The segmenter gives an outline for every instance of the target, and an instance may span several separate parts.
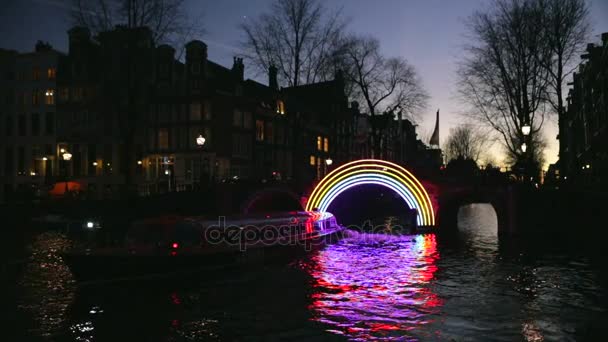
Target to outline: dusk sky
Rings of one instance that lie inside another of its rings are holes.
[[[425,137],[434,125],[434,114],[437,108],[441,108],[441,141],[445,141],[450,128],[463,120],[458,114],[465,109],[456,98],[455,79],[456,64],[462,54],[461,46],[466,42],[464,20],[476,10],[490,2],[486,0],[460,0],[456,1],[434,0],[387,0],[381,1],[359,0],[333,0],[324,2],[328,8],[343,8],[343,13],[350,21],[349,30],[370,35],[380,38],[383,52],[388,56],[402,56],[415,66],[431,96],[427,109],[421,116],[419,135]],[[71,0],[4,0],[0,14],[0,48],[32,51],[36,40],[48,41],[59,51],[67,51],[67,31],[70,26],[67,10]],[[208,44],[210,59],[226,66],[231,67],[233,56],[239,53],[239,43],[243,37],[237,25],[267,10],[272,0],[231,0],[215,1],[189,0],[190,13],[202,13],[205,35],[199,38]],[[608,0],[590,0],[593,30],[592,42],[599,40],[599,33],[608,31]],[[548,163],[557,161],[556,118],[546,126],[545,133],[550,144],[546,154]],[[494,159],[501,164],[500,147],[494,145]],[[253,78],[252,68],[245,64],[246,77]],[[267,82],[265,76],[259,81]]]

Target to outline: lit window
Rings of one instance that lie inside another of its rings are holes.
[[[311,155],[310,158],[310,165],[312,166],[316,165],[315,164],[316,159],[314,155]]]
[[[277,113],[281,114],[285,114],[284,102],[281,100],[277,100]]]
[[[322,151],[323,145],[322,147],[323,143],[323,140],[321,136],[318,136],[317,139],[317,149],[318,151]]]
[[[51,80],[56,78],[56,69],[54,68],[48,68],[47,71],[47,77],[50,81]]]
[[[45,104],[50,105],[51,105],[55,104],[54,93],[54,89],[47,89],[45,93]]]
[[[256,120],[256,141],[263,141],[264,139],[264,122],[261,120]]]
[[[327,152],[329,151],[329,143],[328,138],[324,138],[324,151]]]

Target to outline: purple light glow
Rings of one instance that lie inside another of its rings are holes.
[[[432,338],[416,331],[417,327],[433,322],[440,311],[443,301],[435,295],[429,287],[437,268],[435,264],[439,257],[434,234],[416,236],[414,241],[411,236],[404,237],[369,234],[359,234],[353,238],[348,238],[339,244],[329,246],[315,255],[309,263],[304,266],[314,279],[313,286],[317,287],[310,306],[314,320],[331,326],[328,330],[356,340],[402,340],[408,337]],[[379,248],[378,243],[384,243]]]
[[[394,191],[402,197],[407,204],[409,208],[415,208],[420,213],[422,210],[419,203],[413,199],[414,197],[409,190],[401,184],[400,184],[389,177],[381,175],[376,175],[364,174],[347,178],[334,185],[332,189],[323,199],[320,204],[319,209],[321,211],[327,211],[330,205],[340,194],[349,189],[356,186],[366,184],[374,184],[386,187]],[[423,225],[422,216],[418,214],[417,219],[418,225]]]

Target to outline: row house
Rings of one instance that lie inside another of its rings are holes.
[[[56,145],[56,100],[57,96],[56,85],[57,65],[62,53],[52,48],[49,44],[38,41],[33,52],[21,53],[10,50],[0,50],[0,167],[0,202],[23,193],[32,193],[39,192],[54,181],[60,170],[60,153]]]
[[[560,125],[565,126],[560,129],[560,158],[556,178],[560,177],[567,182],[575,182],[595,186],[608,186],[608,122],[608,32],[602,34],[602,45],[588,44],[586,53],[582,55],[584,62],[580,64],[578,69],[574,74],[567,100],[568,106],[564,120],[560,120]]]
[[[69,31],[69,53],[60,58],[57,73],[57,98],[58,128],[56,150],[69,152],[71,158],[60,163],[64,177],[80,184],[80,190],[93,198],[118,196],[124,190],[144,195],[162,192],[194,189],[213,182],[236,181],[240,179],[269,180],[282,180],[306,184],[322,177],[331,168],[331,161],[342,162],[356,158],[352,153],[353,109],[348,106],[341,73],[337,73],[334,80],[298,87],[278,88],[276,67],[268,68],[268,85],[244,78],[244,64],[242,58],[234,58],[232,67],[228,68],[207,59],[207,44],[196,39],[185,45],[185,60],[179,60],[173,47],[166,45],[154,46],[148,28],[117,28],[92,38],[87,29],[76,27]]]

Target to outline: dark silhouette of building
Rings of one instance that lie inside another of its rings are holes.
[[[19,185],[44,180],[50,185],[69,181],[79,185],[79,195],[90,198],[109,198],[133,194],[143,195],[203,188],[214,182],[259,181],[289,181],[304,189],[339,165],[352,160],[370,157],[370,120],[379,120],[373,125],[380,128],[381,158],[408,165],[424,164],[427,147],[416,138],[415,125],[391,112],[373,118],[360,112],[356,101],[350,104],[344,90],[344,75],[338,70],[332,80],[281,89],[277,81],[277,68],[270,66],[267,84],[244,78],[245,68],[242,58],[235,57],[231,69],[208,59],[207,44],[196,39],[187,43],[183,60],[176,57],[176,50],[168,45],[155,46],[150,29],[119,27],[92,37],[88,29],[76,26],[68,31],[69,47],[67,54],[61,54],[46,44],[38,44],[35,53],[23,54],[4,50],[0,51],[1,66],[3,73],[2,92],[7,100],[3,102],[2,134],[3,189],[11,192]]]
[[[129,29],[120,27],[92,39],[87,29],[75,27],[69,31],[69,53],[60,60],[58,74],[59,99],[58,106],[60,124],[58,145],[74,155],[66,171],[72,180],[80,182],[93,198],[119,194],[122,188],[135,189],[141,194],[191,189],[210,182],[231,181],[242,179],[271,180],[290,180],[305,184],[321,177],[330,169],[329,159],[338,163],[356,158],[350,144],[354,119],[345,94],[342,74],[338,71],[334,80],[301,86],[280,89],[277,82],[277,70],[272,66],[268,72],[268,85],[244,78],[244,60],[235,57],[232,68],[227,68],[207,59],[207,45],[197,39],[186,44],[184,62],[176,59],[175,50],[169,45],[154,46],[148,28]],[[196,143],[199,137],[205,138],[202,147]]]
[[[59,173],[59,151],[56,147],[56,84],[57,62],[62,54],[46,43],[38,41],[33,52],[21,53],[11,50],[0,49],[0,180],[0,202],[25,195],[30,196],[46,192],[46,188]]]
[[[573,183],[608,189],[608,32],[602,34],[602,45],[588,44],[586,53],[580,56],[585,60],[574,74],[567,100],[568,106],[565,119],[560,121],[560,151],[559,168],[555,171],[556,177],[567,183]]]

